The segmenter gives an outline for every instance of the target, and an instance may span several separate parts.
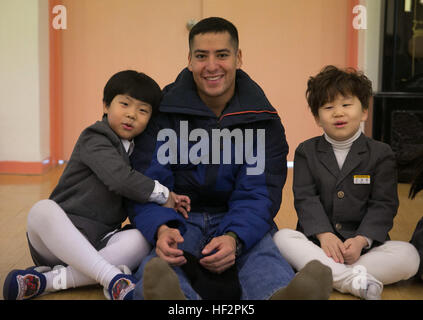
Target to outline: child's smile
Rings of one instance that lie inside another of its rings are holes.
[[[361,122],[367,120],[368,112],[367,110],[362,108],[360,100],[356,97],[338,95],[334,101],[327,103],[319,108],[318,115],[315,119],[316,123],[321,126],[327,135],[333,139],[340,141],[346,140],[353,136],[359,129]]]
[[[342,121],[337,121],[335,124],[335,125],[337,128],[341,128],[345,126],[347,123],[348,122]]]

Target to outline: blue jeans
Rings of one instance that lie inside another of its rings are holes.
[[[278,290],[286,286],[291,281],[295,274],[292,268],[282,256],[273,241],[270,231],[256,245],[246,252],[244,252],[237,258],[236,263],[238,270],[238,275],[242,291],[242,300],[264,300],[268,299]],[[216,230],[225,213],[213,214],[191,212],[187,221],[187,230],[183,236],[185,241],[177,247],[180,249],[189,252],[197,257],[202,257],[201,252],[204,247],[215,235]],[[202,298],[194,291],[181,267],[173,267],[179,279],[181,288],[188,300],[197,300]],[[143,273],[146,263],[152,258],[157,256],[154,248],[148,256],[144,258],[135,276],[139,281],[136,286],[134,295],[134,299],[139,300],[143,300],[143,285],[142,283]]]

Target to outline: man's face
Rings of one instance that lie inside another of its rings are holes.
[[[213,33],[197,34],[193,39],[191,50],[189,54],[188,65],[188,69],[193,73],[193,77],[196,84],[199,96],[207,104],[213,104],[221,102],[226,103],[234,95],[235,85],[236,70],[242,66],[241,51],[235,48],[228,32],[222,32],[220,33]]]

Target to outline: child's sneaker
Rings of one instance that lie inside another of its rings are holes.
[[[39,267],[32,267],[25,270],[12,270],[7,276],[4,283],[3,290],[3,296],[5,300],[27,300],[35,297],[40,295],[45,292],[46,284],[46,276],[42,273],[46,272],[51,271],[50,267],[41,266]]]
[[[362,299],[369,300],[381,300],[382,290],[383,292],[383,285],[379,283],[371,281],[368,281],[366,288],[367,289],[361,289],[360,292],[360,296]]]
[[[123,274],[119,274],[114,277],[111,281],[107,289],[105,288],[103,289],[105,297],[109,300],[132,300],[133,294],[133,290],[135,289],[135,285],[137,281],[137,279],[131,275],[131,272],[128,267],[122,265],[117,267],[122,270]]]

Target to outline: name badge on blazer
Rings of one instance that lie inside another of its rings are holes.
[[[354,184],[370,184],[370,175],[354,175]]]

